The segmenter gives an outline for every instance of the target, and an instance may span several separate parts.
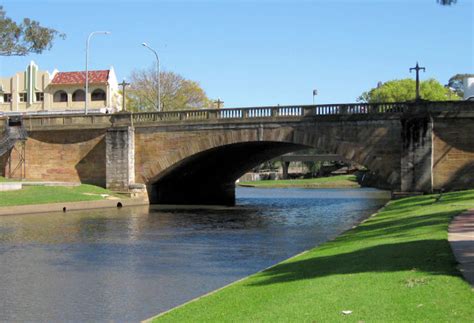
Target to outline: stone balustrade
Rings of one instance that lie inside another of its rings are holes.
[[[104,114],[45,115],[23,116],[23,123],[27,130],[32,130],[65,128],[70,129],[78,128],[97,129],[106,129],[115,125],[131,125],[136,126],[140,125],[176,123],[180,124],[187,123],[227,122],[282,121],[296,121],[310,118],[315,119],[337,116],[358,116],[363,119],[364,116],[381,118],[399,116],[406,113],[413,113],[417,111],[421,111],[438,114],[445,114],[474,113],[474,102],[464,101],[441,101],[443,102],[380,103],[372,104],[366,103],[344,104],[310,105],[276,106],[237,108],[215,109],[181,110],[174,111]],[[6,121],[0,119],[0,132],[4,129]]]

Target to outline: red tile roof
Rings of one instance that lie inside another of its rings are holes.
[[[85,71],[81,71],[77,72],[58,72],[54,77],[51,84],[85,84]],[[109,74],[109,70],[97,70],[88,72],[89,78],[89,84],[98,84],[107,83]]]

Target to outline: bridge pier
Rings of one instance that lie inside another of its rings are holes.
[[[431,193],[433,190],[433,121],[429,114],[410,116],[401,119],[402,131],[401,175],[401,192],[418,192]]]
[[[130,185],[135,183],[135,140],[134,135],[135,131],[133,127],[129,126],[119,126],[108,129],[106,133],[106,188],[116,191],[128,192]]]

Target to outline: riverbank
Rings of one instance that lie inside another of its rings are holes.
[[[333,240],[209,295],[188,303],[153,319],[160,322],[174,321],[340,321],[345,317],[351,321],[445,321],[470,322],[474,316],[474,295],[469,284],[463,280],[456,266],[456,262],[447,239],[448,224],[455,215],[474,207],[474,190],[445,194],[441,197],[434,195],[419,196],[392,201],[381,211],[358,226]]]
[[[250,181],[240,182],[236,184],[244,187],[267,188],[357,188],[361,186],[357,182],[355,175],[339,175],[329,177],[306,179],[273,180]]]
[[[63,211],[126,206],[148,205],[148,201],[144,198],[133,198],[107,190],[98,186],[83,184],[72,186],[50,186],[47,182],[48,186],[24,186],[20,190],[4,191],[0,191],[0,215],[23,214]],[[1,176],[0,181],[6,182]],[[29,185],[32,183],[23,183]]]
[[[114,198],[118,198],[119,196],[110,191],[100,187],[86,184],[80,184],[82,185],[65,187],[66,186],[28,186],[24,187],[20,190],[10,191],[4,191],[0,192],[0,207],[36,204],[56,203],[63,202],[96,201]]]

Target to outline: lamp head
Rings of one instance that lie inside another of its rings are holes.
[[[147,43],[145,41],[144,43],[143,41],[142,46],[148,47]]]

